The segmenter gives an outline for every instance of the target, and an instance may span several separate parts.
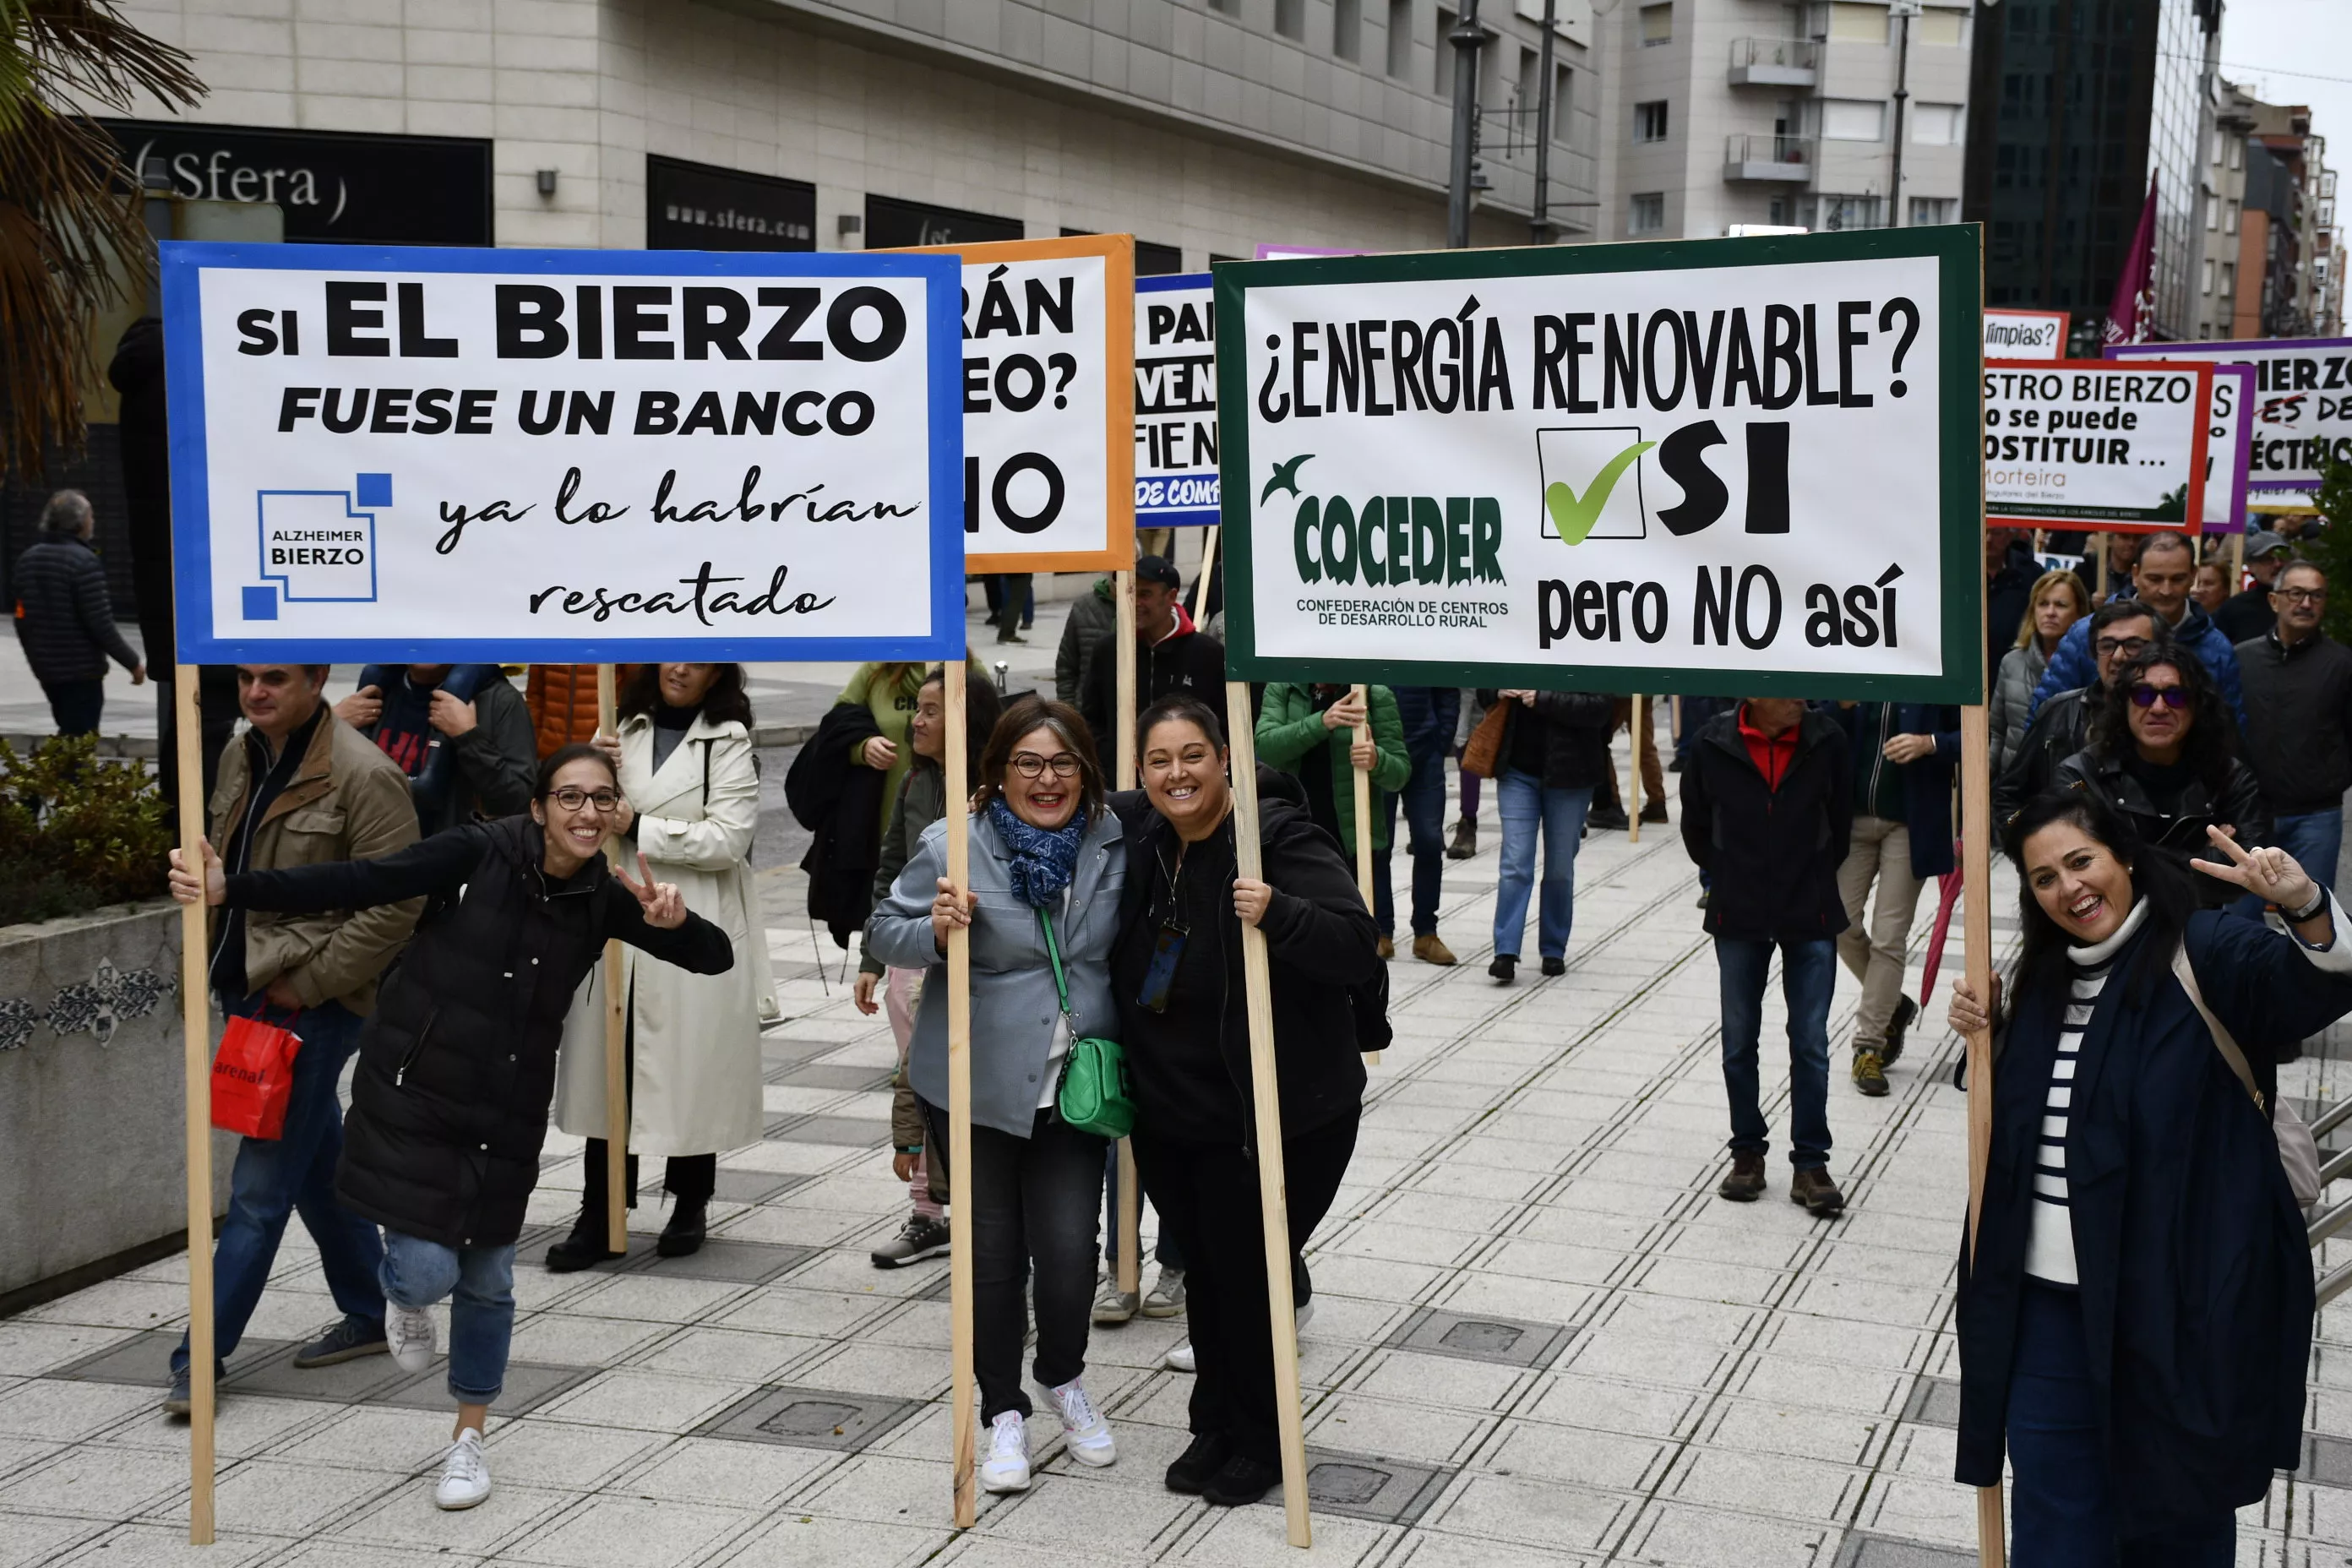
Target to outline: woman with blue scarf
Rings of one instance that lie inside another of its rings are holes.
[[[1088,728],[1075,709],[1030,697],[1013,703],[985,742],[971,817],[970,889],[959,890],[946,879],[946,821],[933,824],[866,927],[866,949],[887,964],[928,972],[908,1056],[908,1075],[929,1128],[933,1157],[944,1159],[948,1141],[946,935],[959,924],[971,928],[972,1169],[951,1173],[953,1202],[967,1205],[973,1237],[975,1368],[987,1432],[980,1457],[980,1484],[994,1492],[1025,1491],[1032,1472],[1026,1423],[1032,1406],[1020,1377],[1032,1267],[1037,1315],[1036,1382],[1049,1392],[1073,1458],[1103,1467],[1117,1458],[1112,1434],[1081,1383],[1090,1323],[1105,1140],[1066,1125],[1055,1110],[1061,1072],[1072,1037],[1116,1037],[1118,1015],[1108,973],[1126,870],[1121,825],[1110,812]],[[1048,941],[1058,954],[1067,1007],[1058,988]]]

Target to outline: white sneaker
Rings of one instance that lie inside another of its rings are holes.
[[[1192,1341],[1188,1338],[1170,1350],[1163,1357],[1163,1364],[1170,1369],[1186,1373],[1196,1372],[1195,1356]]]
[[[1165,1319],[1181,1314],[1185,1309],[1186,1293],[1183,1270],[1162,1266],[1151,1289],[1144,1297],[1140,1310],[1143,1316],[1153,1319]]]
[[[1097,1468],[1111,1465],[1117,1458],[1114,1438],[1106,1418],[1095,1409],[1079,1379],[1048,1391],[1061,1418],[1067,1450],[1078,1463]]]
[[[412,1373],[425,1371],[430,1364],[436,1350],[436,1331],[430,1310],[388,1303],[385,1322],[387,1347],[392,1359],[402,1370]]]
[[[1005,1411],[993,1419],[991,1429],[989,1451],[978,1468],[981,1487],[992,1493],[1025,1492],[1030,1486],[1030,1458],[1024,1417],[1017,1411]]]
[[[492,1489],[492,1481],[484,1453],[482,1435],[478,1431],[467,1427],[449,1447],[435,1493],[436,1506],[445,1510],[457,1510],[473,1508],[488,1499]]]

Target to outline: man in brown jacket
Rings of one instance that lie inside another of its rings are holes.
[[[229,1210],[216,1242],[215,1262],[215,1354],[223,1363],[234,1352],[265,1288],[289,1215],[298,1211],[320,1249],[321,1268],[343,1318],[296,1353],[294,1365],[315,1368],[384,1351],[384,1300],[377,1276],[383,1247],[376,1227],[339,1205],[332,1186],[343,1141],[337,1084],[374,1002],[377,979],[404,946],[422,910],[420,900],[351,913],[303,915],[223,909],[213,911],[209,975],[225,1011],[288,1028],[301,1039],[282,1136],[275,1140],[242,1139],[236,1157]],[[339,721],[321,699],[328,666],[249,665],[236,668],[240,709],[250,728],[225,755],[208,812],[211,838],[230,870],[273,869],[387,855],[416,841],[417,820],[403,770],[362,735]],[[168,1413],[188,1413],[188,1349],[184,1338],[173,1356]]]

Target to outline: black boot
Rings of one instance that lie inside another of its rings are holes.
[[[706,1237],[706,1218],[707,1200],[699,1196],[691,1198],[679,1197],[675,1201],[671,1215],[657,1239],[656,1251],[662,1258],[678,1258],[691,1255],[699,1249]]]
[[[624,1258],[625,1253],[608,1250],[606,1207],[600,1195],[598,1201],[585,1205],[570,1235],[549,1247],[544,1265],[551,1273],[567,1273],[584,1269],[597,1263]]]

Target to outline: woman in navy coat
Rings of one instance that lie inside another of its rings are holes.
[[[2000,1483],[2005,1446],[2013,1469],[2014,1568],[2226,1568],[2234,1559],[2234,1510],[2263,1497],[2275,1469],[2297,1465],[2315,1300],[2310,1255],[2269,1121],[2275,1070],[2252,1062],[2256,1096],[2243,1088],[2173,968],[2181,951],[2207,1005],[2236,1041],[2304,1037],[2352,1011],[2352,942],[2330,897],[2283,849],[2242,849],[2216,829],[2211,837],[2230,859],[2197,868],[2277,906],[2291,933],[2200,908],[2179,859],[2146,850],[2125,818],[2090,791],[2041,795],[2011,820],[2006,850],[2021,874],[2025,939],[2004,1016],[1998,983],[1989,1008],[1997,1029],[1992,1142],[1972,1264],[1964,1241],[1958,1316],[1963,1384],[1957,1479],[1976,1487]],[[1988,1023],[1987,1001],[1957,986],[1950,1021],[1963,1034]]]

